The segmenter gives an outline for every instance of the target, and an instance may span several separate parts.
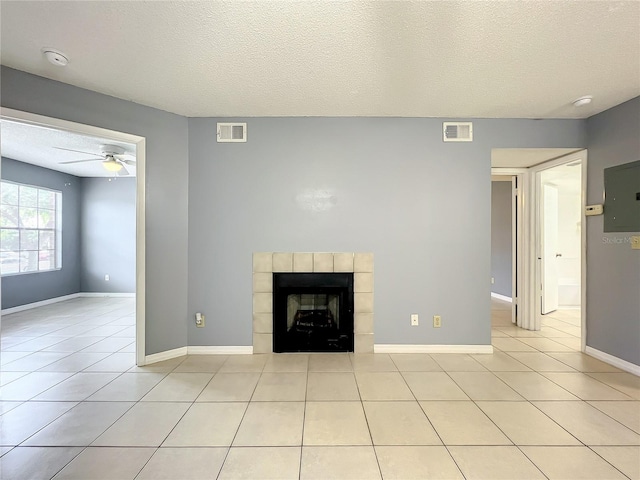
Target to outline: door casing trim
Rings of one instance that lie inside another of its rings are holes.
[[[79,123],[3,107],[0,107],[0,117],[7,120],[76,133],[82,135],[95,136],[116,141],[131,143],[136,146],[136,362],[139,367],[145,365],[145,334],[146,316],[145,312],[146,298],[146,273],[145,259],[146,225],[145,220],[146,210],[145,206],[146,150],[146,138],[140,136]]]

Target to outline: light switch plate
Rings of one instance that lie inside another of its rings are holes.
[[[631,248],[633,249],[640,250],[640,236],[632,236],[631,239]]]
[[[411,314],[411,325],[414,326],[418,326],[419,324],[419,319],[418,314]]]

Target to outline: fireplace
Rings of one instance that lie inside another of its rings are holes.
[[[353,299],[351,316],[353,339],[352,352],[357,353],[374,353],[374,264],[373,253],[360,252],[253,252],[253,353],[274,353],[274,273],[331,274],[336,273],[352,275],[352,295]],[[335,310],[335,292],[328,292],[329,298],[317,297],[304,299],[304,308],[295,307],[294,317],[298,310],[330,310],[335,322],[336,312],[339,316],[338,321],[343,322],[344,314]],[[309,323],[322,322],[321,313],[301,312],[297,320]],[[290,301],[303,303],[302,297]],[[298,324],[301,330],[311,325]],[[302,295],[309,292],[300,292],[295,295]],[[317,294],[324,295],[324,291]]]
[[[273,273],[273,351],[278,353],[287,352],[352,352],[354,347],[353,298],[353,273]]]

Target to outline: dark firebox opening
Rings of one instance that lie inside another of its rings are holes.
[[[353,273],[273,273],[273,352],[352,352],[354,343],[353,328]]]

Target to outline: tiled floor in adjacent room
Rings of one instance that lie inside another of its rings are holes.
[[[2,320],[2,364],[0,406],[0,479],[52,479],[317,479],[599,479],[640,479],[640,379],[579,352],[579,324],[573,311],[561,311],[545,318],[541,332],[525,331],[512,326],[504,303],[493,301],[493,355],[439,354],[188,356],[140,368],[134,366],[134,320],[132,299],[82,298],[6,316]]]

